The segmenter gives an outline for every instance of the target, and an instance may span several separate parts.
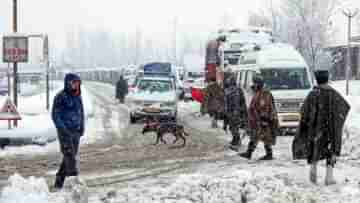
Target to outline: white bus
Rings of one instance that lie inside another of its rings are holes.
[[[265,87],[271,91],[274,97],[280,125],[284,133],[295,131],[300,119],[299,111],[307,94],[311,91],[313,85],[309,68],[302,56],[291,46],[287,44],[276,43],[262,47],[257,51],[251,51],[243,54],[239,60],[238,64],[230,67],[237,75],[237,83],[244,91],[247,101],[248,106],[254,93],[251,90],[253,76],[257,73],[262,75],[265,83]]]

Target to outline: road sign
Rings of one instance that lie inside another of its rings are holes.
[[[23,62],[27,62],[28,60],[28,37],[26,36],[20,36],[14,35],[12,36],[4,36],[3,39],[3,62],[6,63]]]
[[[11,98],[7,98],[3,106],[0,110],[0,120],[21,120],[21,117],[19,113],[16,108],[16,107],[10,99]]]

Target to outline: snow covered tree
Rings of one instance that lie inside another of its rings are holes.
[[[324,0],[320,1],[316,0],[283,0],[283,7],[282,12],[284,17],[284,32],[281,32],[282,37],[295,46],[305,58],[312,69],[315,69],[318,64],[318,57],[321,53],[322,49],[330,39],[333,32],[331,21],[335,11],[336,6],[338,2],[337,0]]]
[[[336,9],[339,4],[339,0],[281,0],[277,3],[281,5],[277,5],[271,0],[264,0],[264,10],[257,13],[257,19],[269,19],[275,38],[281,41],[292,44],[304,57],[311,68],[314,69],[319,65],[318,57],[322,54],[322,50],[330,40],[335,31],[332,25],[332,19],[336,11]]]

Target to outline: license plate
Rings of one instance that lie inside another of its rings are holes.
[[[282,119],[283,121],[288,122],[296,122],[300,120],[300,116],[298,115],[284,115]]]
[[[148,108],[144,108],[144,111],[150,113],[160,113],[160,109],[151,107],[146,107]]]

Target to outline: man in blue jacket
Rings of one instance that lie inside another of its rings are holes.
[[[78,170],[76,158],[78,151],[80,138],[84,132],[84,113],[80,87],[81,83],[80,77],[75,74],[70,73],[65,76],[64,83],[64,89],[59,92],[54,99],[52,110],[52,119],[57,129],[59,144],[60,142],[60,149],[63,155],[63,159],[60,167],[57,173],[54,187],[57,189],[61,189],[63,186],[66,177],[71,176],[78,176],[79,171]]]

